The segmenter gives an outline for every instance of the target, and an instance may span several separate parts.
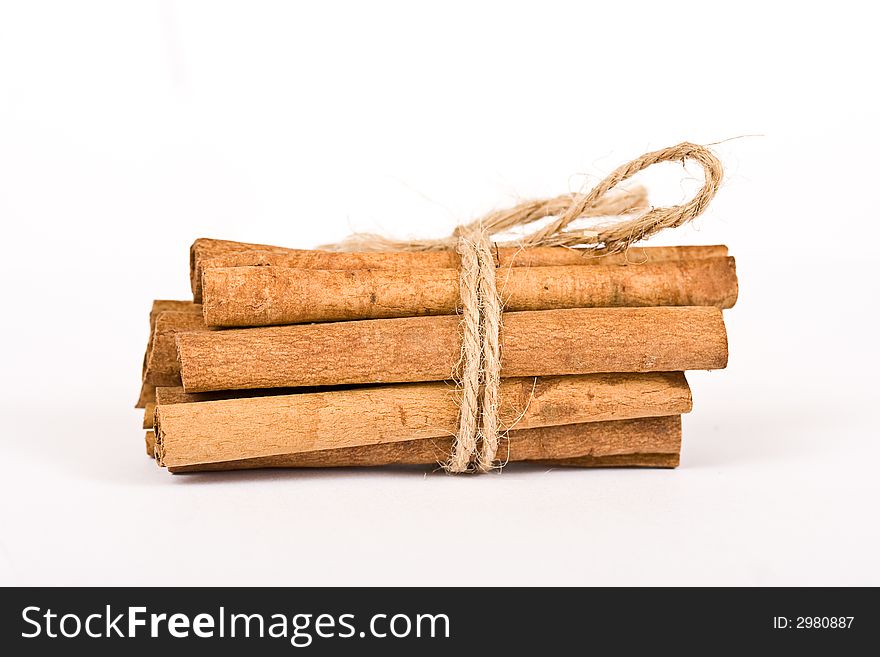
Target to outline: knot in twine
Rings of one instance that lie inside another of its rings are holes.
[[[339,243],[320,248],[338,251],[421,251],[454,250],[460,255],[459,280],[463,339],[457,384],[460,397],[459,423],[452,454],[443,467],[449,472],[487,471],[494,467],[500,436],[498,415],[501,362],[500,338],[503,304],[496,287],[496,263],[492,251],[494,235],[547,218],[552,219],[539,229],[516,240],[493,244],[497,246],[526,248],[544,246],[579,247],[603,254],[624,252],[632,245],[665,229],[677,227],[693,220],[705,210],[721,185],[723,174],[721,162],[708,148],[690,143],[682,144],[647,153],[616,169],[586,194],[572,194],[523,202],[508,209],[492,212],[477,220],[457,227],[448,238],[397,241],[373,234],[355,234]],[[649,207],[645,189],[641,187],[615,192],[615,186],[656,163],[680,161],[684,165],[688,159],[701,165],[705,178],[704,185],[691,200],[680,205],[657,208]],[[568,228],[578,219],[616,216],[622,219],[608,223],[597,223],[590,228]]]

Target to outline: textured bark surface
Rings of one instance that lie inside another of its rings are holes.
[[[138,399],[136,403],[135,408],[141,409],[145,408],[146,404],[155,402],[155,398],[156,386],[142,381]]]
[[[670,416],[596,422],[527,429],[513,429],[500,443],[498,457],[501,462],[538,461],[558,465],[676,467],[681,441],[681,418],[676,415]],[[447,459],[451,451],[453,440],[450,436],[392,443],[298,453],[168,468],[173,473],[264,468],[367,467],[393,465],[416,465],[437,466]]]
[[[243,329],[176,334],[183,386],[189,393],[213,390],[449,380],[455,377],[461,348],[460,319],[452,315]],[[508,377],[621,372],[676,371],[724,368],[727,362],[727,337],[720,309],[709,307],[651,307],[554,310],[504,314],[502,334],[502,376]]]
[[[201,297],[201,284],[202,262],[207,259],[243,251],[255,250],[272,253],[283,254],[296,250],[269,245],[203,238],[197,238],[190,247],[190,278],[194,301],[199,304]]]
[[[150,355],[153,348],[155,327],[157,318],[161,313],[168,312],[174,312],[196,314],[202,314],[202,306],[189,301],[165,300],[154,300],[149,317],[149,334],[147,346],[144,357],[142,376],[145,376]]]
[[[659,453],[657,454],[643,454],[617,455],[601,457],[588,456],[557,460],[550,462],[541,462],[549,466],[578,467],[581,468],[594,467],[677,468],[680,463],[680,454],[671,454]]]
[[[175,339],[177,334],[184,331],[190,332],[207,331],[202,314],[195,312],[163,311],[156,316],[153,334],[152,347],[147,357],[147,364],[144,376],[144,382],[154,386],[169,386],[180,385],[180,376]]]
[[[153,429],[154,425],[154,416],[155,412],[156,402],[149,402],[145,404],[144,415],[142,429]]]
[[[148,362],[154,343],[155,322],[159,314],[166,311],[191,313],[200,315],[202,311],[202,306],[189,301],[167,300],[154,300],[149,315],[149,334],[142,367],[142,384],[136,408],[144,408],[146,404],[155,401],[155,384],[146,381]]]
[[[459,256],[450,251],[407,253],[338,253],[200,238],[191,247],[190,275],[194,298],[206,304],[158,299],[153,303],[139,406],[144,407],[145,451],[174,473],[261,468],[363,467],[388,465],[436,467],[450,456],[461,402],[452,380],[458,373],[461,344],[458,289]],[[499,462],[529,461],[548,467],[678,467],[681,441],[681,414],[691,410],[691,394],[681,369],[718,369],[727,365],[727,337],[720,309],[733,306],[738,293],[735,264],[724,246],[631,248],[625,255],[559,248],[495,249],[497,287],[506,304],[501,335],[502,376],[500,423],[512,428],[500,442]]]
[[[200,238],[193,243],[190,252],[190,275],[194,301],[202,302],[202,272],[207,267],[261,266],[281,266],[295,268],[330,270],[375,269],[458,268],[459,257],[451,251],[368,253],[343,253],[315,250],[286,249],[282,247]],[[499,266],[529,267],[562,265],[605,264],[618,264],[692,259],[727,256],[727,246],[713,245],[708,246],[660,247],[632,247],[625,253],[605,253],[601,251],[555,247],[545,247],[526,249],[502,248],[496,249],[496,260]]]
[[[458,269],[322,270],[281,267],[252,266],[205,269],[203,276],[203,306],[206,325],[217,327],[244,327],[331,321],[455,314],[460,305]],[[738,287],[734,259],[727,257],[646,263],[637,265],[595,265],[540,267],[504,267],[496,273],[496,284],[507,311],[516,311],[598,307],[699,306],[732,307],[736,300]]]
[[[640,468],[673,469],[680,465],[680,454],[636,454],[599,457],[582,457],[532,462],[548,468],[561,467],[592,468]],[[274,468],[293,468],[368,467],[372,466],[358,463],[349,463],[310,465],[301,465],[299,459],[273,458],[249,459],[211,464],[202,464],[191,466],[172,467],[167,470],[174,474],[190,474]],[[410,465],[408,464],[383,464],[387,466],[394,465]]]
[[[457,428],[458,406],[456,390],[443,382],[353,389],[329,392],[157,405],[157,453],[161,464],[171,467],[333,449],[452,436]],[[683,373],[677,372],[639,374],[602,374],[540,378],[509,379],[502,382],[500,416],[501,426],[521,429],[610,420],[677,415],[691,410],[691,395]]]
[[[185,312],[198,313],[202,311],[200,305],[188,300],[154,300],[151,308],[150,317],[150,327],[153,328],[155,320],[159,313],[164,312]]]

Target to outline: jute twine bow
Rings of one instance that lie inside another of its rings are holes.
[[[492,249],[494,235],[547,218],[552,220],[525,237],[495,245],[527,248],[543,246],[585,247],[599,254],[616,253],[667,228],[678,227],[694,219],[705,210],[720,186],[723,174],[721,162],[705,147],[689,143],[647,153],[615,170],[587,193],[526,201],[508,209],[492,212],[470,223],[459,226],[447,238],[407,241],[391,240],[375,234],[354,234],[342,242],[320,248],[339,251],[414,251],[455,250],[460,256],[459,280],[463,339],[457,380],[460,396],[459,424],[452,455],[444,465],[448,472],[489,471],[494,465],[500,437],[498,414],[501,363],[500,340],[503,304],[496,287],[496,264]],[[705,184],[692,199],[684,204],[661,208],[649,208],[644,188],[613,192],[615,186],[656,163],[694,160],[704,170]],[[597,217],[623,217],[617,221],[597,223],[590,228],[568,228],[575,220]]]

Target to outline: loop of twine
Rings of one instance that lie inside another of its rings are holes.
[[[499,438],[500,333],[503,304],[497,291],[495,277],[496,264],[492,254],[493,236],[547,218],[552,220],[533,232],[511,242],[494,243],[498,246],[534,247],[547,246],[586,247],[608,253],[625,251],[630,245],[648,238],[664,229],[678,227],[694,219],[704,211],[720,187],[723,175],[722,163],[707,147],[682,142],[675,146],[647,153],[616,169],[587,193],[526,201],[508,209],[493,212],[473,222],[458,226],[448,238],[404,241],[393,240],[372,234],[355,234],[340,243],[319,248],[338,251],[429,251],[454,249],[460,256],[459,284],[461,297],[462,343],[458,385],[460,400],[459,425],[452,454],[444,466],[448,472],[487,471],[494,467]],[[640,187],[614,193],[617,186],[637,173],[657,163],[688,160],[698,163],[703,170],[705,179],[702,187],[689,202],[664,208],[648,208],[646,191]],[[621,220],[596,225],[589,229],[568,227],[577,220],[594,217],[625,217]]]

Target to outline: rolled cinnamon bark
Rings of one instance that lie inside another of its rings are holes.
[[[202,311],[200,305],[188,300],[154,300],[151,308],[150,317],[150,327],[153,328],[156,317],[163,312],[181,312],[198,313]]]
[[[681,416],[670,416],[594,422],[527,429],[513,429],[501,439],[498,453],[500,462],[537,461],[550,465],[593,467],[677,467],[681,441]],[[393,465],[436,465],[446,461],[454,445],[452,437],[441,437],[391,443],[289,454],[184,466],[168,467],[172,473],[272,468],[370,467]]]
[[[154,423],[154,418],[155,412],[156,402],[149,402],[145,404],[143,421],[142,428],[145,429],[153,429]]]
[[[145,382],[142,382],[137,402],[136,401],[135,408],[141,409],[145,408],[146,404],[155,402],[155,396],[156,386]]]
[[[144,382],[154,386],[169,386],[180,385],[180,374],[176,349],[176,335],[181,332],[190,332],[207,331],[203,317],[199,312],[164,311],[159,313],[155,319],[152,343],[152,347],[147,356],[147,363],[144,375]]]
[[[166,312],[171,312],[197,314],[202,314],[202,306],[189,301],[165,300],[154,300],[152,306],[149,317],[149,324],[150,328],[147,346],[144,357],[142,376],[146,376],[147,362],[153,347],[156,321],[160,314]]]
[[[269,245],[204,238],[197,238],[190,247],[190,273],[191,287],[195,303],[201,303],[201,286],[202,262],[207,259],[243,251],[257,250],[264,252],[282,254],[294,252],[299,250]]]
[[[283,266],[293,268],[329,270],[389,269],[394,270],[459,268],[459,256],[452,251],[395,252],[375,252],[361,253],[290,249],[274,246],[199,238],[192,244],[190,252],[190,278],[195,302],[200,303],[202,299],[202,272],[208,267],[257,266]],[[557,247],[517,248],[500,248],[496,250],[496,260],[499,267],[525,267],[597,264],[622,264],[648,262],[674,261],[727,256],[727,246],[714,245],[709,246],[659,247],[632,247],[625,253],[607,253],[600,250]]]
[[[156,453],[161,465],[172,467],[434,438],[450,437],[456,430],[459,409],[456,390],[444,382],[364,388],[317,393],[230,399],[195,403],[163,404],[157,405]],[[691,410],[691,394],[683,374],[678,372],[638,374],[615,374],[509,379],[501,382],[500,426],[524,429],[610,420],[679,415]]]
[[[644,454],[618,455],[599,457],[590,456],[576,457],[568,459],[560,459],[553,461],[543,461],[542,463],[549,466],[559,466],[584,468],[601,467],[672,468],[678,467],[680,463],[680,454]]]
[[[203,307],[206,325],[214,327],[238,327],[294,324],[298,323],[455,314],[460,304],[458,271],[454,269],[358,270],[322,270],[254,266],[204,269],[203,277]],[[507,311],[521,311],[601,307],[698,306],[732,307],[736,300],[738,287],[734,259],[726,257],[692,260],[655,262],[638,265],[597,265],[503,268],[497,275],[496,284]]]
[[[437,381],[455,378],[460,356],[461,341],[459,317],[439,316],[241,329],[176,334],[183,387],[189,392],[237,389],[403,382]],[[721,310],[711,307],[652,307],[648,308],[603,308],[504,313],[501,341],[502,376],[511,377],[620,372],[676,371],[724,368],[727,362],[727,340]]]
[[[201,315],[202,311],[201,305],[189,301],[167,300],[154,300],[149,316],[149,332],[148,341],[143,360],[142,373],[142,385],[135,408],[144,408],[147,403],[155,402],[155,384],[146,382],[148,363],[153,347],[155,335],[155,325],[158,315],[166,311],[191,313],[197,315]]]

